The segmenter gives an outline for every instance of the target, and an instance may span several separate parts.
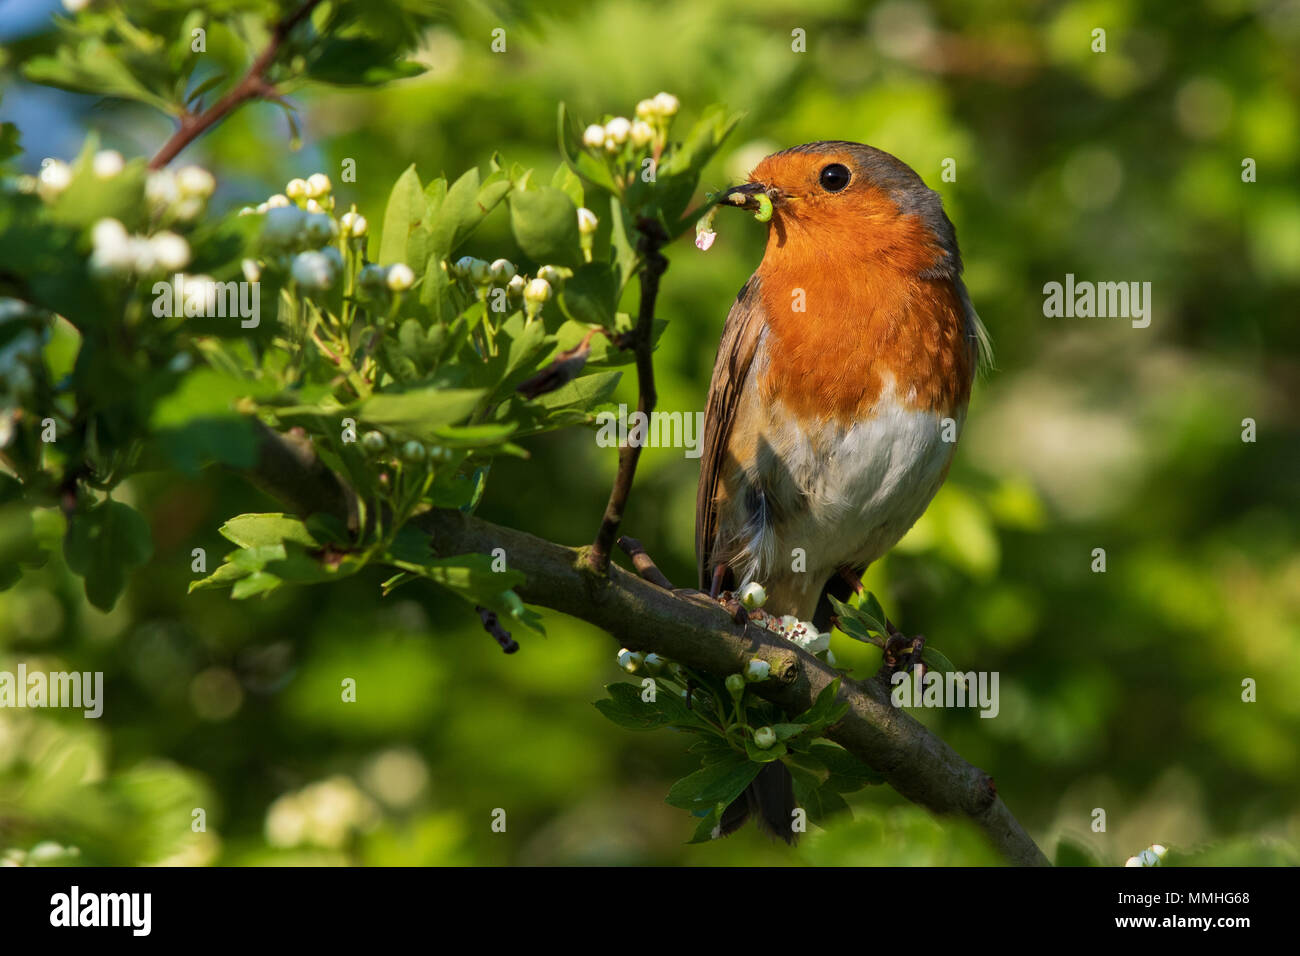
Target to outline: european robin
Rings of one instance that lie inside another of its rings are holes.
[[[723,192],[719,203],[771,214],[764,259],[740,291],[725,323],[707,400],[697,507],[696,544],[700,587],[714,595],[759,581],[769,594],[764,610],[829,627],[828,592],[844,598],[867,566],[890,550],[922,515],[947,475],[987,337],[964,286],[956,234],[939,198],[908,165],[880,149],[852,142],[825,141],[790,148],[762,159],[745,183]],[[788,772],[779,762],[770,764],[723,816],[722,833],[730,833],[752,814],[762,828],[792,843],[793,790]]]

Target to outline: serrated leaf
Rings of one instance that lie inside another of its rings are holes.
[[[670,790],[666,798],[666,803],[686,810],[713,809],[719,804],[726,805],[739,796],[754,779],[761,769],[761,765],[738,755],[733,759],[709,765],[677,781]]]
[[[104,611],[111,610],[123,589],[130,571],[148,561],[153,549],[150,526],[141,514],[127,505],[109,498],[87,511],[76,514],[71,519],[64,542],[65,558],[69,568],[84,579],[85,592],[92,605]]]

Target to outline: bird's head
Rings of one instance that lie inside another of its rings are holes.
[[[854,262],[891,265],[927,277],[953,277],[962,270],[954,228],[944,212],[941,200],[910,167],[886,152],[862,144],[843,141],[824,141],[793,147],[766,157],[756,166],[746,183],[733,187],[719,196],[719,204],[761,212],[771,202],[771,229],[766,256],[812,258],[850,268]]]

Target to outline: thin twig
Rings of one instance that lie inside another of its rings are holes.
[[[179,127],[148,164],[150,169],[159,169],[168,163],[187,146],[232,111],[247,101],[255,99],[279,100],[279,94],[267,80],[266,75],[291,31],[311,13],[322,0],[307,0],[295,12],[275,25],[268,45],[250,66],[243,78],[213,105],[198,114],[186,112],[181,116]]]
[[[639,394],[637,410],[649,420],[657,401],[653,364],[653,332],[655,308],[660,279],[667,267],[667,261],[659,251],[669,238],[655,221],[646,219],[637,224],[642,236],[637,246],[645,259],[640,278],[640,303],[638,321],[631,337],[631,345],[635,352]],[[598,532],[588,555],[591,567],[601,575],[608,573],[611,551],[627,505],[641,451],[641,442],[630,442],[621,446],[617,472]]]

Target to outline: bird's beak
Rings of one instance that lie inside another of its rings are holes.
[[[770,194],[765,184],[758,182],[749,182],[728,189],[718,196],[718,205],[728,205],[754,211],[760,210],[762,205],[758,197],[766,194],[770,199]]]

